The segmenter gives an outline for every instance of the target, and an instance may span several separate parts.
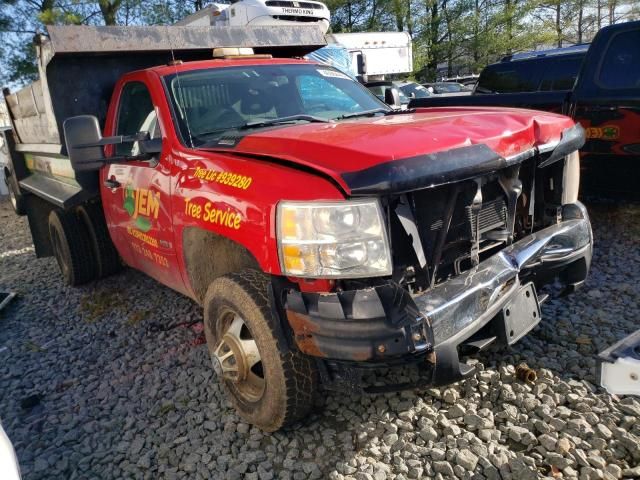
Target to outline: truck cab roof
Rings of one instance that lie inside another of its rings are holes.
[[[290,58],[266,58],[258,56],[247,55],[246,57],[230,58],[226,58],[192,61],[175,64],[165,64],[151,67],[142,70],[155,73],[160,76],[164,76],[187,71],[212,68],[219,68],[254,65],[274,65],[297,64],[316,64],[317,62],[306,60]]]

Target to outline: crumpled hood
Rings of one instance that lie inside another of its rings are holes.
[[[413,159],[414,166],[435,161],[433,154],[476,145],[484,145],[484,151],[502,159],[515,156],[534,147],[559,141],[563,132],[575,124],[570,118],[560,115],[530,110],[502,108],[484,108],[452,107],[423,109],[413,113],[339,121],[334,123],[309,123],[258,131],[247,135],[233,148],[234,152],[260,156],[269,156],[315,169],[331,177],[341,184],[347,193],[352,193],[353,187],[345,178],[384,165],[393,167],[403,164],[405,159]]]

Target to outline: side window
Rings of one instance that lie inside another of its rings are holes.
[[[360,107],[357,101],[327,80],[316,75],[302,75],[298,77],[298,87],[305,112],[313,115],[315,110],[323,116],[331,116],[331,111],[342,112],[354,110]]]
[[[557,57],[547,62],[543,69],[543,78],[540,85],[540,91],[572,90],[574,84],[584,57],[580,57],[566,58]]]
[[[634,31],[622,32],[614,35],[604,55],[604,60],[601,65],[598,76],[598,80],[602,87],[609,89],[636,88],[640,87],[640,30],[632,30]]]
[[[538,91],[538,85],[539,73],[534,62],[507,62],[509,63],[495,65],[487,67],[482,73],[477,88],[478,93],[506,93],[529,92]]]
[[[155,111],[150,94],[146,86],[140,82],[130,82],[125,85],[121,94],[117,120],[116,135],[133,135],[142,131],[148,131],[151,138],[159,137],[160,133]],[[136,155],[138,152],[138,144],[124,143],[116,146],[116,155]]]

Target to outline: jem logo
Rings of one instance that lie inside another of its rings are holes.
[[[160,200],[160,192],[156,192],[146,189],[135,189],[127,186],[124,191],[123,207],[135,222],[137,228],[144,233],[151,229],[151,219],[158,219]]]

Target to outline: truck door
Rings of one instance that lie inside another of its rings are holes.
[[[102,199],[113,240],[127,264],[146,273],[166,285],[184,293],[184,287],[179,271],[173,241],[173,229],[170,197],[171,193],[170,175],[172,163],[165,140],[162,153],[146,161],[134,160],[140,152],[138,142],[118,144],[111,155],[130,157],[134,159],[111,164],[101,172]],[[110,134],[117,135],[131,135],[146,131],[151,138],[164,137],[159,120],[157,106],[145,81],[129,81],[122,86],[118,97],[118,103]]]

